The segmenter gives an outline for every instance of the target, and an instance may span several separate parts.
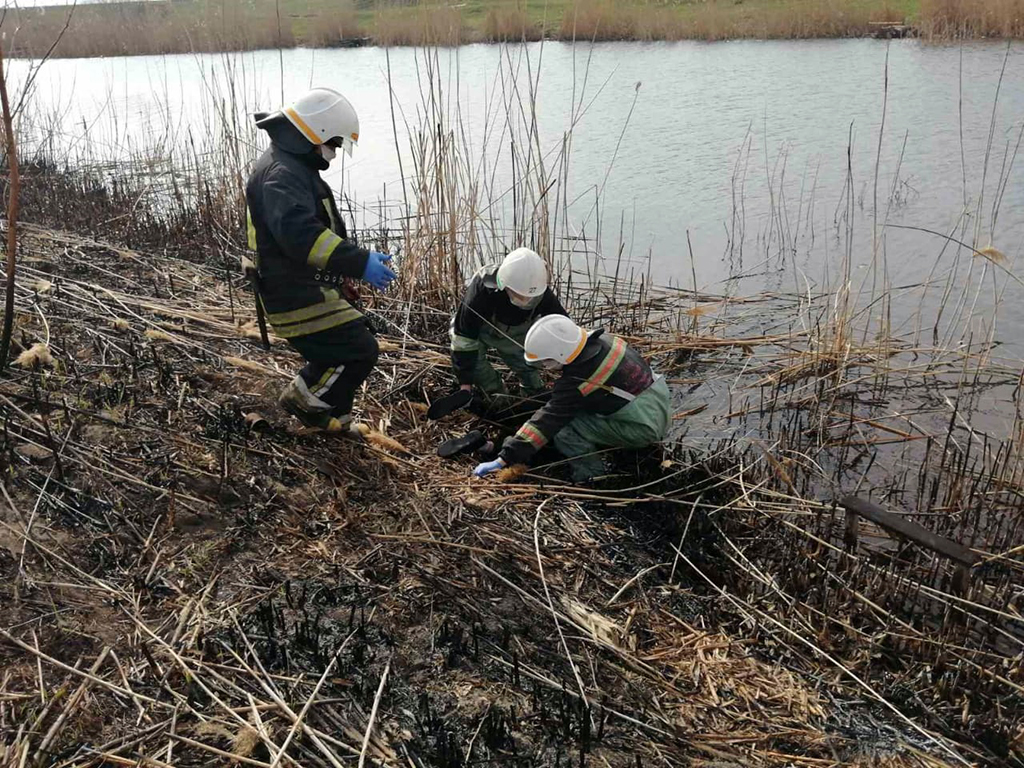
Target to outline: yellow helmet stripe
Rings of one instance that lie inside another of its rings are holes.
[[[578,356],[582,350],[588,338],[587,333],[581,329],[581,338],[575,350],[567,357],[566,362],[569,363],[573,362]]]
[[[310,128],[292,108],[287,108],[285,113],[292,123],[303,132],[309,141],[316,145],[322,144],[321,139],[312,128]]]

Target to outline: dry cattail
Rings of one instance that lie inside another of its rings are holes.
[[[363,436],[371,443],[382,449],[398,453],[408,454],[409,452],[402,444],[390,437],[379,432],[368,430]]]
[[[515,464],[499,471],[497,475],[497,480],[502,483],[513,483],[528,472],[528,466],[524,464]]]
[[[250,725],[245,725],[235,735],[232,741],[232,752],[241,757],[247,757],[251,756],[261,741],[258,731]]]
[[[252,321],[245,324],[240,324],[237,329],[239,334],[243,337],[258,340],[262,340],[262,335],[256,322]],[[281,339],[268,331],[268,340],[271,345],[280,343]]]
[[[111,323],[112,327],[116,330],[121,331],[126,331],[130,329],[130,325],[126,319],[120,318],[115,318]]]
[[[164,341],[173,342],[175,341],[174,337],[169,334],[159,330],[153,329],[147,329],[144,334],[148,339],[156,341]]]
[[[33,345],[19,355],[14,363],[20,367],[33,369],[45,366],[53,366],[54,360],[47,345],[40,342]]]
[[[223,360],[230,365],[257,373],[263,373],[265,372],[263,367],[257,363],[240,358],[229,356],[224,356]]]

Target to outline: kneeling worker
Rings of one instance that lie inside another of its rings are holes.
[[[600,330],[587,333],[567,317],[551,316],[540,319],[531,329],[525,339],[524,359],[533,367],[561,371],[550,399],[514,435],[506,440],[497,459],[477,466],[473,474],[482,477],[505,466],[528,462],[535,452],[551,441],[564,456],[571,459],[572,478],[576,482],[585,481],[604,473],[604,461],[596,452],[604,448],[641,448],[659,442],[666,436],[671,419],[671,400],[669,388],[663,377],[655,374],[641,355],[620,338],[606,335]]]
[[[494,349],[510,368],[518,374],[524,393],[532,396],[544,390],[544,384],[538,372],[525,362],[522,355],[523,343],[527,333],[538,319],[545,316],[567,314],[557,296],[548,286],[548,273],[543,259],[535,252],[527,248],[518,248],[506,255],[501,264],[482,267],[469,282],[463,298],[451,322],[450,332],[452,361],[461,389],[444,399],[450,401],[444,411],[453,410],[468,404],[474,385],[487,397],[506,393],[506,389],[498,373],[487,360],[488,349]]]
[[[383,291],[396,276],[387,266],[390,256],[362,248],[347,238],[345,227],[329,187],[320,176],[340,148],[350,155],[360,131],[355,108],[340,94],[328,88],[316,88],[277,112],[256,114],[256,125],[269,134],[272,144],[255,165],[246,187],[249,248],[256,251],[258,299],[277,335],[287,339],[307,363],[282,393],[278,403],[306,426],[332,431],[349,430],[355,393],[377,363],[378,345],[361,314],[350,302],[358,297],[350,280],[358,277]]]

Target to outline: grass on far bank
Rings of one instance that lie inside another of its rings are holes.
[[[324,47],[366,42],[382,45],[449,45],[485,41],[537,40],[544,37],[566,40],[717,40],[743,38],[778,39],[863,36],[877,32],[885,23],[908,24],[925,38],[1024,37],[1024,0],[632,0],[465,0],[459,3],[391,2],[384,0],[240,0],[177,0],[173,2],[118,2],[77,6],[53,55],[74,57],[238,50],[299,46]],[[63,29],[70,9],[63,7],[15,9],[6,23],[17,32],[2,36],[6,55],[36,57],[46,52]]]

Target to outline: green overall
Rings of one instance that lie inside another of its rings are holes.
[[[660,442],[667,434],[672,415],[670,390],[664,377],[658,377],[653,384],[621,409],[611,415],[580,414],[554,436],[554,443],[560,453],[571,459],[572,478],[576,482],[584,481],[605,473],[604,459],[594,453],[605,448],[641,448]]]
[[[545,387],[539,371],[527,364],[523,355],[523,346],[527,333],[537,318],[517,326],[506,326],[500,323],[484,322],[479,338],[480,346],[474,371],[474,385],[489,396],[506,394],[506,388],[499,374],[487,359],[487,353],[489,349],[495,350],[511,370],[518,374],[524,394],[532,396],[543,391]]]

